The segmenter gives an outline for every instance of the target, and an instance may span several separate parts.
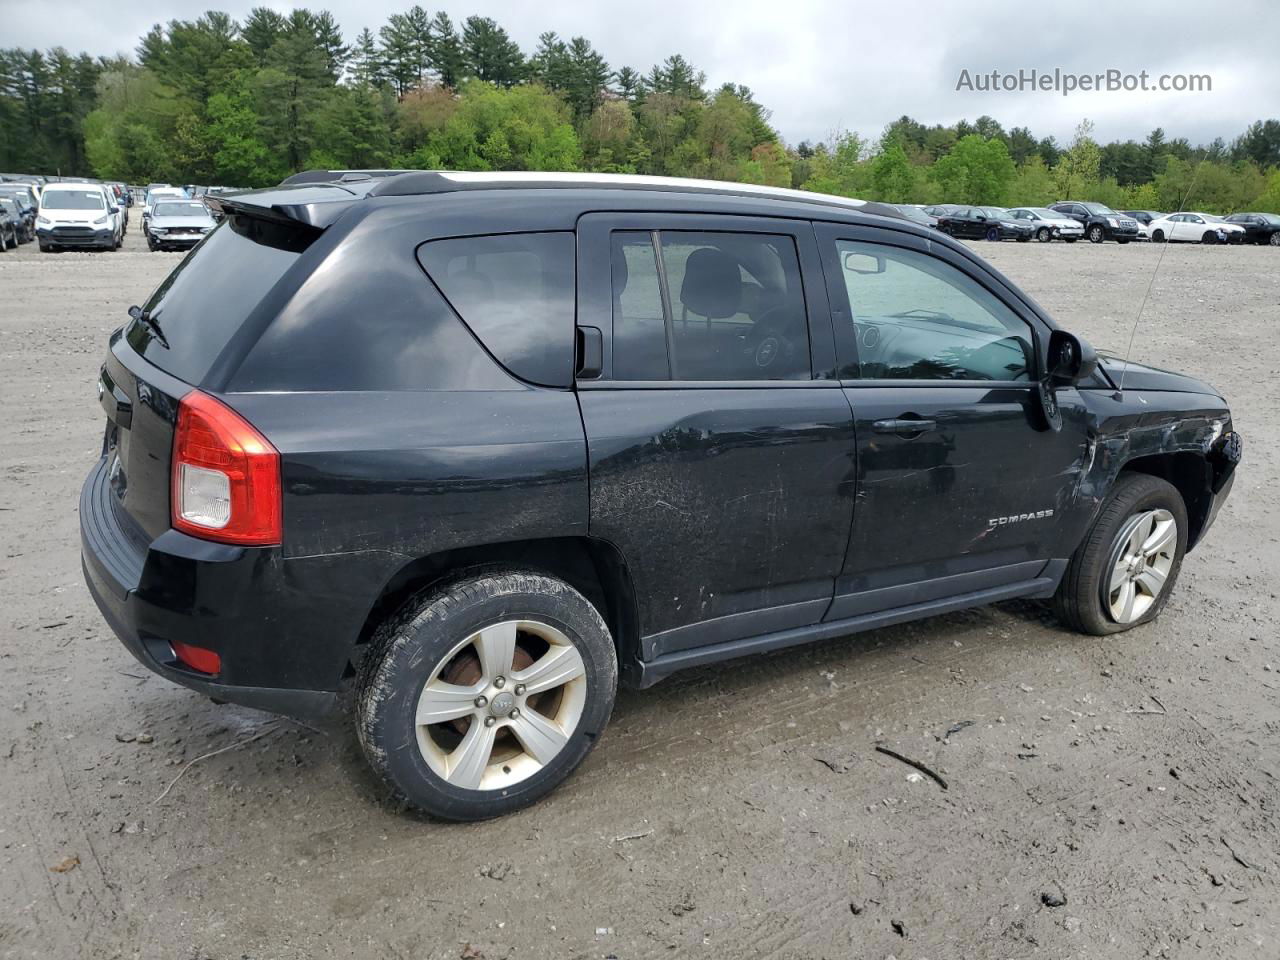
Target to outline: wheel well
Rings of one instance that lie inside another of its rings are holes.
[[[1178,490],[1186,507],[1190,528],[1187,541],[1188,552],[1198,541],[1207,521],[1212,499],[1211,490],[1212,468],[1204,455],[1193,452],[1178,452],[1139,457],[1125,463],[1121,470],[1121,476],[1126,472],[1141,473],[1162,478]]]
[[[502,567],[539,572],[563,580],[581,592],[600,612],[610,630],[617,648],[620,670],[624,671],[638,653],[638,622],[633,584],[624,559],[616,547],[606,541],[585,537],[563,537],[479,545],[445,551],[419,558],[406,564],[392,576],[371,608],[361,629],[357,644],[366,645],[380,624],[422,590],[469,570]]]

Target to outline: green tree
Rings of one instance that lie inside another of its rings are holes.
[[[869,199],[892,203],[905,203],[913,201],[917,192],[917,181],[915,172],[901,143],[895,139],[871,161],[871,182],[872,190]]]
[[[512,87],[524,77],[524,58],[518,46],[509,36],[506,31],[493,20],[487,17],[471,16],[464,23],[461,40],[463,62],[469,74],[483,81],[504,87]]]
[[[952,202],[978,204],[1001,204],[1006,201],[1016,175],[1016,170],[1003,139],[986,139],[975,133],[962,137],[951,152],[937,161],[932,170],[932,177],[943,195]]]
[[[1060,199],[1080,199],[1086,184],[1096,183],[1100,177],[1101,151],[1097,143],[1092,138],[1093,123],[1085,118],[1077,127],[1071,145],[1062,155],[1055,170]]]

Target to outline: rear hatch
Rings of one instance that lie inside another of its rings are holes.
[[[218,360],[255,311],[270,306],[263,301],[319,233],[314,227],[227,211],[232,214],[194,249],[148,299],[141,312],[112,336],[109,352],[100,372],[98,393],[107,418],[102,457],[81,508],[91,511],[81,524],[100,527],[96,541],[125,539],[111,548],[115,552],[128,543],[144,545],[170,529],[170,461],[179,400],[194,388],[205,386]]]

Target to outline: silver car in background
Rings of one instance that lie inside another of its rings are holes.
[[[1010,208],[1009,215],[1015,219],[1030,222],[1034,229],[1033,235],[1039,242],[1049,242],[1058,238],[1071,244],[1084,236],[1084,226],[1079,222],[1051,209],[1035,207]]]
[[[181,199],[159,199],[153,208],[145,227],[149,250],[183,250],[191,248],[216,226],[216,221],[202,201]]]

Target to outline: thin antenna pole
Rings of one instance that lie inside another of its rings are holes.
[[[1172,241],[1167,237],[1162,245],[1157,261],[1150,278],[1131,331],[1126,350],[1118,388],[1118,395],[1123,395],[1125,378],[1127,371],[1133,344],[1143,311],[1148,300],[1165,253]],[[1184,195],[1178,212],[1184,210],[1194,187],[1201,167],[1209,155],[1207,149],[1194,169],[1192,178]]]

